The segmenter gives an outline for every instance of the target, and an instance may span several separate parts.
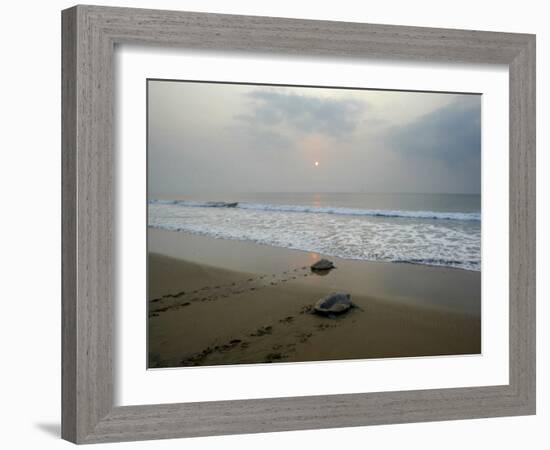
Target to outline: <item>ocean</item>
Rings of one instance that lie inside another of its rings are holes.
[[[226,239],[248,241],[271,246],[288,248],[348,259],[443,266],[476,271],[481,270],[481,195],[453,194],[389,194],[355,193],[259,193],[255,194],[223,194],[203,196],[151,199],[148,203],[148,223],[149,227]]]

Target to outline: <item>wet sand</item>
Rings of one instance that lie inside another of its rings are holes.
[[[312,273],[309,266],[322,255],[237,241],[220,240],[181,233],[150,229],[148,234],[149,258],[148,340],[150,368],[279,362],[320,361],[350,359],[477,354],[481,353],[481,278],[479,272],[405,264],[376,263],[330,258],[338,267],[323,276]],[[322,317],[311,313],[311,308],[318,299],[334,291],[350,292],[356,308],[337,318]]]

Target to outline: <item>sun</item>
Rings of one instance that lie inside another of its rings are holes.
[[[319,165],[319,161],[315,161],[314,163],[315,167],[318,167]]]

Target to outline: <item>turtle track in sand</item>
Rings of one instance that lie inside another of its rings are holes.
[[[355,313],[349,312],[344,316],[331,319],[313,314],[313,305],[307,305],[294,315],[287,315],[267,325],[262,326],[244,336],[234,337],[222,344],[212,345],[207,346],[201,351],[182,358],[179,362],[179,366],[188,366],[209,365],[207,360],[210,356],[232,352],[237,356],[237,352],[244,351],[249,352],[260,351],[254,349],[274,334],[280,332],[288,341],[289,331],[292,336],[292,342],[275,343],[265,355],[252,363],[266,363],[285,362],[300,346],[307,345],[311,339],[320,333],[342,326],[349,320],[355,321],[349,315]],[[305,315],[312,315],[317,317],[312,325],[301,326],[304,320],[299,320]],[[213,362],[212,365],[250,363],[248,362]],[[235,357],[232,361],[239,361],[239,357]]]
[[[195,302],[211,302],[250,292],[272,287],[299,279],[314,275],[308,266],[302,266],[293,269],[268,275],[260,275],[249,278],[243,281],[217,285],[213,286],[205,286],[187,291],[183,290],[175,293],[168,294],[149,300],[149,318],[158,317],[160,313],[171,310],[184,308]]]

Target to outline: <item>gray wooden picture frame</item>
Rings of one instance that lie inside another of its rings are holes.
[[[62,438],[77,443],[87,443],[358,426],[380,424],[535,414],[535,35],[321,21],[90,6],[76,6],[62,12],[62,410]],[[508,65],[509,71],[510,266],[509,303],[509,384],[496,386],[225,401],[129,406],[113,406],[113,327],[114,301],[113,220],[114,215],[113,62],[114,45],[126,43],[178,47],[201,50],[256,52],[339,58],[378,58]]]

